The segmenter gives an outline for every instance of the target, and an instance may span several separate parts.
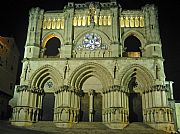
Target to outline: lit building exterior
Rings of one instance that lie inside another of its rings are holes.
[[[15,43],[14,38],[0,36],[0,106],[0,118],[1,120],[6,119],[8,119],[10,115],[10,106],[8,106],[8,104],[9,100],[13,97],[14,89],[16,82],[17,72],[18,68],[19,52]]]
[[[82,4],[76,4],[69,2],[62,11],[45,11],[39,8],[31,8],[29,16],[29,24],[27,34],[20,85],[17,86],[16,91],[18,95],[17,103],[13,110],[13,115],[11,121],[13,125],[23,126],[32,124],[42,120],[52,120],[57,127],[69,127],[71,123],[84,122],[102,122],[111,128],[122,129],[132,122],[143,122],[156,129],[171,132],[175,130],[174,123],[174,110],[169,104],[169,98],[172,94],[169,88],[166,88],[166,84],[161,46],[162,46],[159,32],[157,10],[154,5],[146,5],[138,10],[124,10],[118,3],[114,2],[101,3],[97,2],[93,3],[89,2]]]

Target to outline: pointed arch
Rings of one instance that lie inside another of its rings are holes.
[[[44,55],[48,56],[52,56],[50,57],[54,56],[58,56],[60,52],[59,50],[61,49],[61,42],[57,37],[54,37],[50,38],[46,44],[45,48],[46,46],[46,48],[44,52]]]
[[[46,33],[42,38],[42,46],[41,44],[42,48],[45,48],[48,41],[50,39],[54,37],[58,38],[60,41],[62,45],[64,42],[63,36],[59,33],[57,32],[51,32],[53,31]]]
[[[129,90],[129,85],[127,85],[131,82],[133,82],[132,80],[133,76],[135,78],[137,83],[133,83],[136,84],[133,86],[139,86],[139,87],[141,90],[141,92],[145,92],[144,91],[149,89],[153,84],[154,82],[154,78],[153,76],[148,69],[138,64],[133,64],[128,67],[123,70],[122,74],[119,79],[120,79],[120,85],[126,88],[125,89],[125,90]],[[137,84],[139,85],[136,85]]]
[[[133,30],[130,30],[126,32],[122,35],[122,43],[124,48],[124,43],[127,37],[131,36],[131,35],[137,38],[137,40],[138,38],[141,44],[141,47],[144,48],[146,43],[146,39],[145,39],[144,35],[137,31]]]
[[[56,86],[62,86],[63,84],[63,78],[61,74],[60,74],[58,70],[53,67],[49,65],[45,65],[41,67],[34,72],[30,79],[30,83],[31,87],[36,87],[43,88],[44,84],[50,79],[52,79],[54,82]]]
[[[131,35],[127,37],[124,42],[124,47],[126,47],[126,52],[141,52],[141,44],[139,39],[132,35]]]
[[[81,89],[84,82],[85,81],[90,77],[93,76],[100,80],[101,84],[102,82],[103,89],[106,89],[113,85],[113,79],[110,73],[107,69],[100,65],[96,63],[90,62],[88,63],[86,63],[76,68],[71,75],[68,84],[69,82],[69,86],[70,85],[76,89]]]

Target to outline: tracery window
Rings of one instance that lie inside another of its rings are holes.
[[[101,37],[98,35],[94,33],[89,33],[85,35],[83,39],[82,44],[78,45],[77,44],[77,49],[81,49],[86,48],[84,49],[94,50],[98,48],[101,48]]]
[[[91,33],[90,34],[86,34],[83,41],[84,48],[86,48],[92,50],[99,48],[101,45],[101,39],[97,34]]]

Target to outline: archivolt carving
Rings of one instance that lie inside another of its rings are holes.
[[[69,80],[68,83],[68,84],[77,89],[80,89],[85,80],[87,80],[89,77],[94,76],[100,80],[104,89],[106,89],[111,86],[113,85],[113,79],[110,73],[107,69],[100,65],[96,63],[90,62],[88,63],[86,63],[82,65],[75,69],[71,75]]]
[[[61,36],[61,34],[57,32],[51,32],[53,31],[47,33],[47,35],[46,33],[42,39],[42,46],[41,44],[42,48],[45,48],[46,44],[47,44],[48,40],[54,37],[58,38],[60,41],[62,45],[64,41],[62,34]]]
[[[136,74],[136,76],[138,83],[143,90],[150,89],[150,88],[153,84],[155,79],[154,78],[153,76],[148,69],[140,65],[136,64],[133,64],[128,67],[124,67],[126,68],[121,72],[118,73],[120,73],[119,77],[120,85],[125,87],[126,91],[128,88],[128,84],[130,81],[132,77],[131,77],[135,72]]]
[[[32,88],[33,87],[37,87],[42,88],[44,83],[48,80],[46,79],[52,79],[54,81],[55,85],[59,86],[63,85],[63,78],[59,71],[57,70],[53,67],[49,65],[45,65],[41,67],[34,72],[30,79],[30,82],[29,82]]]

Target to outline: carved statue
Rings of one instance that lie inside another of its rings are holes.
[[[67,71],[68,73],[70,69],[69,66],[68,61],[67,59],[64,69],[64,79],[66,79]]]
[[[96,13],[96,9],[94,3],[90,3],[89,8],[90,22],[93,23],[94,23],[94,16]]]

